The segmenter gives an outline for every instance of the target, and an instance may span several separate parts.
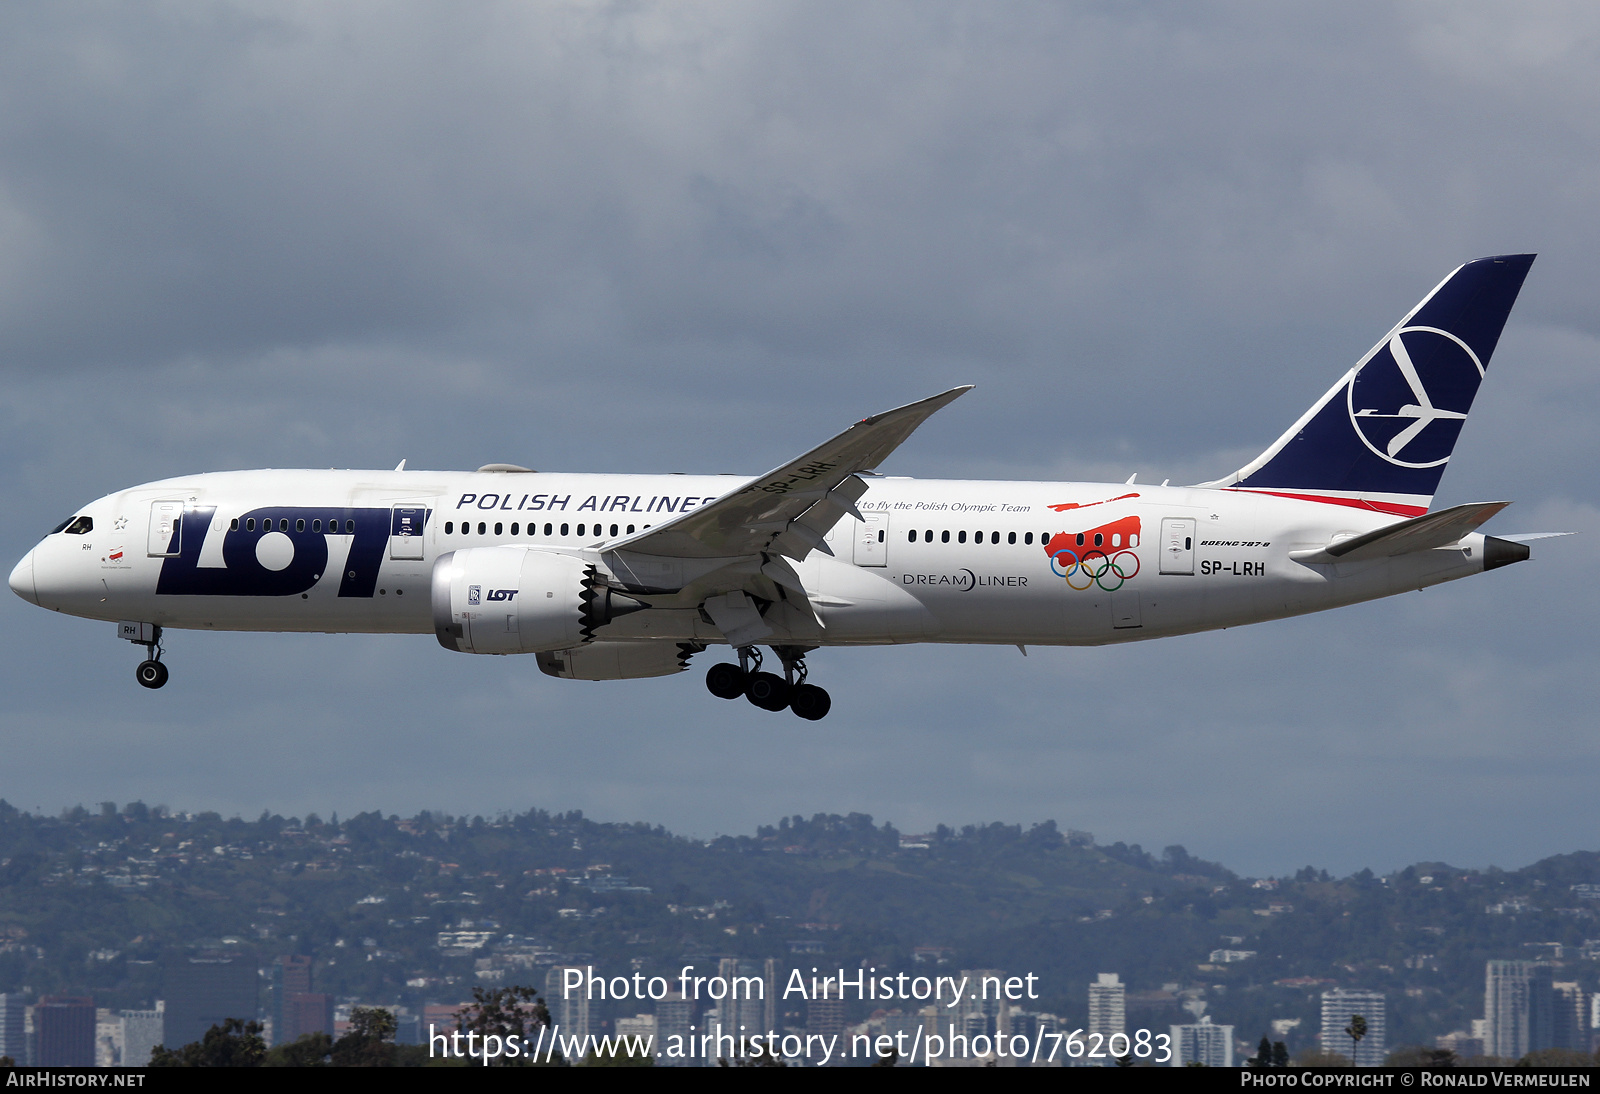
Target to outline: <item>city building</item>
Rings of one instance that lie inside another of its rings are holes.
[[[1508,1060],[1518,1059],[1532,1051],[1553,1046],[1554,995],[1549,967],[1535,962],[1492,960],[1487,962],[1485,996],[1486,1054]]]
[[[1355,1067],[1381,1067],[1387,1054],[1386,1039],[1386,996],[1380,992],[1351,989],[1335,989],[1321,993],[1321,1045],[1324,1050],[1350,1057]],[[1366,1033],[1360,1041],[1355,1043],[1346,1031],[1355,1015],[1362,1016],[1366,1024]]]
[[[8,1057],[18,1066],[29,1065],[26,1034],[27,1017],[26,1013],[28,1005],[24,996],[17,993],[0,993],[0,1056]]]
[[[298,1035],[288,1033],[285,1010],[289,996],[312,993],[313,958],[305,955],[285,955],[278,958],[271,968],[272,1008],[272,1044],[293,1042]]]
[[[258,975],[254,960],[241,955],[221,957],[178,957],[169,961],[164,969],[165,987],[164,1045],[173,1049],[202,1040],[208,1030],[230,1018],[254,1021],[257,1015]]]
[[[553,1025],[558,1026],[562,1036],[587,1037],[590,1033],[590,1009],[587,989],[582,982],[565,993],[563,987],[563,973],[571,967],[587,973],[587,969],[579,966],[555,965],[547,971],[544,989],[544,997]]]
[[[700,1066],[704,1061],[697,1059],[689,1059],[682,1055],[693,1031],[693,1003],[680,994],[673,991],[655,1003],[654,1012],[657,1041],[657,1051],[664,1054],[656,1060],[657,1066]],[[680,1055],[665,1055],[670,1049]]]
[[[1096,982],[1089,986],[1089,1016],[1087,1032],[1091,1035],[1098,1033],[1103,1037],[1102,1045],[1114,1034],[1126,1034],[1126,987],[1115,973],[1099,973]]]
[[[1213,1024],[1209,1016],[1202,1016],[1198,1023],[1170,1025],[1172,1057],[1169,1064],[1177,1068],[1197,1063],[1207,1067],[1230,1068],[1234,1066],[1234,1026]]]
[[[321,1033],[333,1036],[335,1032],[333,996],[323,993],[302,992],[288,995],[282,1006],[282,1031],[274,1031],[279,1043],[291,1043],[306,1035]]]
[[[44,1067],[96,1067],[96,1009],[91,997],[43,997],[34,1009],[37,1043],[36,1065]]]
[[[120,1066],[123,1055],[123,1039],[124,1029],[120,1015],[108,1008],[96,1008],[95,1054],[95,1067],[111,1067]]]
[[[1591,1050],[1588,1016],[1588,997],[1577,982],[1553,982],[1552,987],[1552,1026],[1551,1047],[1587,1053]]]
[[[122,1067],[143,1067],[148,1065],[153,1048],[164,1043],[164,1001],[157,1000],[152,1010],[125,1010],[121,1012],[122,1026]]]

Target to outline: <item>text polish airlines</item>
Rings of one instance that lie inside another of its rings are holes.
[[[45,537],[11,571],[10,588],[39,607],[117,623],[119,636],[148,648],[136,678],[149,689],[164,685],[163,629],[431,633],[450,651],[532,655],[544,673],[567,679],[612,680],[676,674],[712,644],[733,646],[739,661],[711,666],[706,683],[715,695],[819,720],[831,707],[827,691],[807,681],[806,654],[821,647],[925,642],[1087,646],[1183,634],[1302,614],[1430,586],[1527,559],[1533,534],[1490,537],[1476,531],[1508,502],[1428,509],[1533,255],[1482,258],[1452,272],[1266,451],[1230,476],[1196,486],[894,479],[871,473],[926,419],[969,389],[960,388],[865,419],[799,458],[729,489],[727,477],[553,474],[494,464],[472,472],[268,470],[191,475],[129,488],[91,502]],[[762,671],[764,645],[784,672]]]

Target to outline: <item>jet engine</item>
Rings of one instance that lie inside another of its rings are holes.
[[[576,556],[518,547],[467,548],[439,556],[434,565],[431,591],[433,620],[438,641],[448,650],[481,654],[508,654],[567,649],[592,641],[594,630],[622,616],[647,606],[610,588],[596,566]]]

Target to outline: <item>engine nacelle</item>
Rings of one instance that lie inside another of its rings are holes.
[[[442,646],[461,653],[507,654],[568,649],[591,641],[595,628],[646,606],[607,587],[594,565],[571,555],[508,546],[463,549],[440,556],[433,567],[432,606],[436,635]]]

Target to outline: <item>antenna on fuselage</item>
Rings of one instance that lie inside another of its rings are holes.
[[[402,459],[399,463],[394,470],[397,472],[405,470],[406,459]]]

